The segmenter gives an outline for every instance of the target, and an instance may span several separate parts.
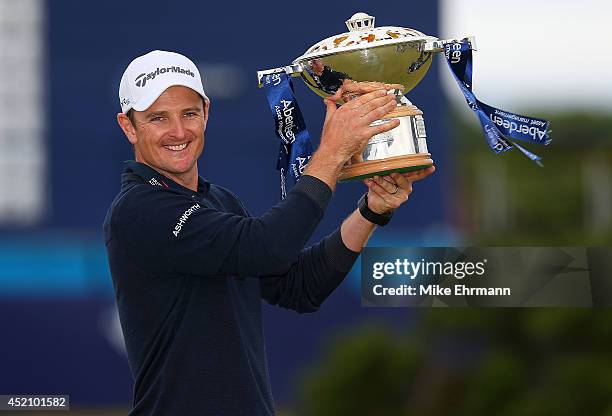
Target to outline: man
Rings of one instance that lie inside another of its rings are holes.
[[[274,410],[267,370],[260,309],[262,300],[301,312],[315,312],[326,297],[340,284],[376,226],[373,222],[385,223],[393,210],[409,198],[412,181],[425,177],[431,170],[404,175],[393,175],[368,181],[367,200],[342,223],[341,227],[313,247],[303,248],[322,216],[333,191],[340,168],[373,135],[395,127],[394,122],[370,128],[372,122],[395,107],[394,98],[386,93],[383,84],[359,84],[348,86],[326,101],[327,113],[320,145],[300,180],[283,201],[258,218],[250,217],[238,198],[229,191],[199,177],[197,161],[202,152],[210,102],[203,89],[197,67],[183,55],[156,50],[132,61],[122,77],[119,93],[122,110],[116,119],[134,149],[136,161],[125,162],[120,192],[111,205],[104,224],[107,250],[130,367],[135,378],[133,408],[130,415],[274,415]],[[338,109],[334,103],[346,89],[365,94]]]

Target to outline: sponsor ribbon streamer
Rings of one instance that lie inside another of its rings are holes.
[[[547,145],[551,142],[550,136],[549,121],[517,114],[492,107],[478,100],[472,91],[472,51],[467,40],[445,44],[445,56],[453,75],[465,97],[469,106],[477,115],[491,149],[497,153],[501,153],[515,147],[532,160],[542,167],[541,158],[509,139],[512,139]]]
[[[281,199],[285,198],[289,178],[289,185],[293,186],[300,178],[313,152],[313,149],[309,133],[306,127],[304,119],[295,97],[291,80],[286,73],[267,75],[264,80],[264,85],[268,102],[275,121],[276,133],[281,142],[278,155],[277,166],[280,176]]]

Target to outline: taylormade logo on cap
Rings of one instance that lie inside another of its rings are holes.
[[[122,112],[126,113],[132,109],[139,111],[144,111],[152,105],[165,90],[173,86],[183,86],[191,89],[198,93],[205,101],[209,101],[204,91],[200,74],[196,65],[185,56],[172,52],[156,50],[134,59],[127,67],[122,77],[119,90],[119,96]]]
[[[136,77],[135,81],[135,85],[139,87],[144,87],[148,80],[156,79],[154,78],[161,74],[171,73],[169,72],[184,74],[188,75],[192,77],[196,77],[194,73],[188,69],[184,69],[177,66],[173,66],[175,67],[161,68],[158,67],[155,71],[148,73],[143,73]]]

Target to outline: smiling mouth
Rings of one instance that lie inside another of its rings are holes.
[[[176,145],[168,145],[162,146],[165,148],[172,151],[181,151],[185,149],[187,147],[188,143],[186,143],[188,142]]]

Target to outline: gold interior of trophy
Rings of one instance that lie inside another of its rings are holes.
[[[323,56],[300,62],[305,68],[301,75],[306,84],[316,93],[323,97],[329,96],[334,91],[326,90],[317,79],[321,76],[322,68],[341,77],[359,82],[364,81],[376,81],[391,84],[402,84],[404,93],[411,91],[425,76],[431,65],[432,52],[423,52],[424,43],[420,41],[406,41],[408,42],[387,45],[377,46]]]

